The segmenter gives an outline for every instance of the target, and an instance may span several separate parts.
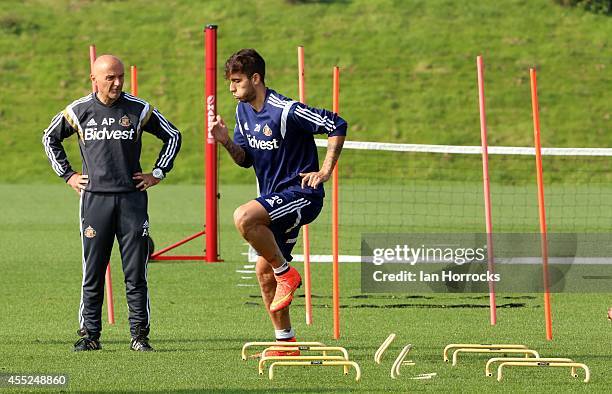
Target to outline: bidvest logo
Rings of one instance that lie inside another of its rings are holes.
[[[109,130],[105,127],[101,129],[93,128],[85,128],[84,133],[84,140],[88,141],[89,140],[132,140],[136,131],[133,128],[129,130]]]
[[[269,150],[278,149],[279,147],[278,142],[276,138],[270,141],[260,140],[252,136],[248,135],[247,136],[247,137],[249,144],[252,148],[263,150]]]
[[[110,130],[105,126],[112,126],[117,120],[113,118],[103,118],[101,124],[104,128],[100,129],[96,127],[86,127],[84,131],[84,140],[132,140],[136,131],[132,128],[129,130]],[[132,125],[126,114],[120,120],[119,124],[125,127]],[[92,118],[85,126],[97,126],[96,120]]]

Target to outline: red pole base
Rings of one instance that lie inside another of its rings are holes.
[[[211,260],[207,260],[206,255],[186,255],[164,256],[165,253],[174,249],[190,241],[206,234],[206,230],[201,230],[203,231],[198,232],[158,251],[151,254],[150,257],[150,261],[187,261],[200,260],[205,261],[209,263],[218,262],[224,261],[220,259]]]

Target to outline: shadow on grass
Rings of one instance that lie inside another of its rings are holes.
[[[438,309],[471,308],[476,309],[489,308],[489,304],[434,304],[398,303],[396,304],[366,304],[344,305],[339,306],[340,309],[358,309],[362,308],[371,309],[401,309],[406,308],[429,309]],[[507,308],[522,308],[527,307],[527,303],[507,303],[503,304],[498,304],[497,307],[502,309]],[[312,304],[312,308],[331,308],[331,305],[325,304]],[[260,306],[263,304],[251,301],[244,302],[244,306]],[[304,307],[304,304],[292,304],[292,307]]]
[[[403,308],[431,308],[435,309],[472,308],[489,308],[489,304],[409,304],[404,303],[400,304],[384,304],[380,305],[368,304],[346,305],[340,305],[340,308],[388,308],[392,309]],[[497,308],[522,308],[527,305],[524,303],[507,303],[497,305]]]
[[[240,348],[244,342],[244,338],[219,338],[195,339],[191,338],[187,339],[173,339],[161,338],[157,339],[153,338],[150,343],[155,347],[156,352],[161,353],[184,352],[217,351],[225,351]],[[34,340],[20,340],[6,341],[5,344],[10,345],[16,345],[27,344],[47,346],[59,346],[66,347],[68,352],[72,352],[72,347],[76,339],[72,340],[52,339],[46,340],[36,339]],[[101,342],[103,347],[102,352],[107,353],[123,352],[121,349],[108,349],[106,345],[125,345],[125,349],[129,351],[129,339],[111,339],[105,340],[101,337]],[[196,345],[196,348],[185,349],[184,344]],[[159,348],[158,345],[166,347],[167,348]],[[219,346],[220,343],[227,346]]]
[[[352,387],[349,389],[339,390],[338,388],[320,389],[311,388],[291,389],[284,387],[280,388],[251,389],[245,388],[230,388],[200,389],[193,389],[171,390],[163,389],[146,391],[148,390],[138,390],[139,393],[176,393],[180,394],[195,393],[265,393],[267,394],[271,392],[294,393],[307,393],[330,392],[338,393],[339,392],[356,392],[379,393],[388,393],[388,390],[381,389],[379,390],[374,390],[371,388],[367,388]],[[79,391],[82,393],[98,393],[101,391]]]
[[[347,299],[438,299],[451,299],[455,300],[466,299],[480,299],[487,300],[489,299],[489,295],[454,297],[443,297],[438,294],[434,296],[412,295],[393,295],[379,294],[375,295],[369,294],[360,294],[358,295],[348,296]],[[528,295],[524,295],[520,296],[498,296],[497,298],[501,299],[520,300],[518,299],[529,300],[536,299],[536,297]],[[310,298],[317,299],[331,299],[332,295],[318,295],[312,294]],[[262,295],[250,295],[247,297],[254,299],[260,299]],[[305,294],[295,295],[295,298],[305,298]]]

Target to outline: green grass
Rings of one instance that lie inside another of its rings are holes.
[[[221,211],[221,255],[226,262],[208,265],[188,262],[151,264],[149,272],[152,313],[152,343],[158,351],[152,354],[137,354],[128,350],[128,328],[120,262],[115,248],[112,264],[117,324],[103,327],[103,351],[92,354],[75,354],[70,351],[77,325],[77,311],[81,279],[77,196],[64,185],[0,185],[0,193],[7,208],[0,219],[0,245],[3,252],[0,281],[0,372],[58,372],[70,374],[69,391],[90,392],[140,391],[145,392],[268,392],[275,389],[285,392],[379,392],[402,391],[489,392],[569,392],[606,392],[611,384],[610,346],[612,335],[604,314],[609,304],[609,294],[552,294],[555,339],[551,343],[544,339],[542,295],[499,295],[498,326],[488,326],[487,297],[479,294],[450,295],[446,294],[377,294],[365,299],[360,290],[359,264],[341,265],[341,341],[335,342],[331,334],[331,265],[313,264],[314,326],[304,324],[303,298],[298,297],[292,309],[293,323],[301,340],[316,340],[345,346],[364,371],[360,384],[335,369],[279,369],[274,382],[257,375],[255,362],[240,362],[240,348],[245,341],[271,339],[270,324],[259,299],[257,287],[237,287],[238,283],[255,283],[255,279],[243,280],[237,271],[247,262],[241,253],[246,250],[230,222],[233,208],[250,198],[244,186],[223,185]],[[457,342],[524,343],[548,356],[570,357],[587,364],[592,370],[592,383],[586,384],[570,377],[567,370],[508,370],[502,384],[483,376],[485,356],[464,356],[454,369],[441,361],[444,345]],[[199,230],[201,223],[201,187],[165,185],[150,191],[151,230],[159,247]],[[391,380],[388,373],[394,356],[407,342],[416,346],[410,356],[418,365],[405,368],[400,380]],[[391,331],[399,334],[379,366],[373,362],[373,353]],[[439,375],[431,381],[415,381],[406,379],[414,374],[435,371]],[[192,241],[183,251],[194,254],[201,250],[201,244]]]
[[[543,146],[612,147],[609,104],[612,100],[610,67],[612,24],[610,17],[558,6],[551,0],[465,1],[435,0],[319,1],[296,4],[282,0],[254,0],[240,3],[187,1],[6,0],[0,3],[0,190],[5,209],[0,219],[0,373],[69,373],[69,391],[226,392],[387,392],[391,391],[516,392],[608,391],[611,383],[610,325],[605,319],[610,294],[553,294],[554,342],[544,340],[542,295],[499,295],[499,325],[488,326],[487,298],[479,294],[380,294],[366,298],[361,294],[359,264],[341,265],[342,344],[363,368],[363,380],[358,384],[330,369],[282,369],[273,382],[257,375],[255,364],[239,361],[239,349],[245,341],[271,338],[271,328],[255,287],[238,287],[239,283],[256,283],[236,272],[246,263],[246,247],[231,223],[233,208],[255,196],[253,173],[236,168],[221,152],[221,264],[184,263],[151,264],[149,274],[152,303],[152,344],[159,350],[153,354],[136,354],[128,350],[128,322],[121,267],[116,247],[112,262],[117,324],[104,326],[102,353],[73,354],[81,276],[76,195],[52,175],[39,139],[53,115],[71,101],[89,92],[87,46],[95,42],[99,54],[110,52],[139,67],[139,93],[166,114],[183,132],[183,147],[175,169],[161,187],[150,190],[151,231],[159,248],[202,229],[203,204],[202,178],[203,104],[202,29],[206,23],[219,23],[219,66],[236,49],[255,46],[268,60],[267,85],[297,98],[296,45],[306,46],[307,101],[314,106],[331,107],[331,66],[341,66],[341,113],[350,123],[350,139],[390,142],[479,145],[475,56],[484,55],[490,145],[532,145],[532,132],[528,68],[537,65]],[[483,231],[479,159],[432,159],[382,154],[375,158],[344,153],[342,162],[341,217],[344,228],[340,246],[343,253],[354,253],[361,231]],[[574,162],[544,159],[549,220],[552,231],[610,231],[610,160]],[[514,342],[528,344],[546,356],[572,357],[592,367],[592,382],[587,385],[569,377],[566,370],[509,370],[503,384],[483,376],[484,357],[466,356],[456,369],[442,363],[442,347],[451,342]],[[493,218],[496,231],[538,231],[532,157],[523,162],[491,159]],[[331,339],[331,265],[313,264],[314,326],[304,325],[304,299],[298,296],[293,307],[293,323],[301,339],[337,343]],[[388,377],[392,358],[406,342],[416,345],[411,357],[418,363],[394,382]],[[313,253],[329,252],[329,203],[313,227]],[[399,335],[380,367],[372,361],[374,351],[391,331]],[[219,78],[219,113],[231,120],[235,104]],[[146,170],[153,162],[161,145],[145,134],[142,165]],[[74,167],[79,168],[78,148],[74,138],[65,144]],[[420,382],[406,379],[411,373],[438,372],[436,379]],[[194,241],[181,248],[180,253],[202,253],[203,243]],[[389,219],[368,216],[363,213],[379,212]]]
[[[331,107],[331,66],[341,66],[341,113],[350,122],[349,138],[356,140],[441,144],[478,145],[479,131],[475,60],[478,53],[485,58],[489,137],[491,145],[532,145],[532,131],[528,67],[538,66],[543,146],[611,147],[610,112],[612,74],[610,69],[612,18],[575,8],[560,7],[551,0],[424,1],[383,0],[323,1],[293,4],[283,0],[252,0],[238,5],[220,1],[172,1],[10,0],[0,3],[0,142],[1,167],[0,182],[54,182],[40,143],[41,133],[52,117],[70,101],[88,93],[88,45],[95,42],[99,53],[113,52],[139,68],[139,94],[161,109],[184,133],[184,146],[168,182],[197,184],[202,177],[203,81],[202,31],[206,23],[219,23],[219,64],[240,47],[256,47],[268,61],[268,85],[292,97],[297,97],[296,45],[306,46],[307,101],[316,106]],[[251,175],[234,167],[222,154],[221,167],[222,179],[230,183],[247,182]],[[220,113],[231,121],[235,104],[220,76],[218,104]],[[144,167],[149,168],[160,149],[149,137],[144,143]],[[75,140],[66,143],[73,162],[78,169],[78,151]]]

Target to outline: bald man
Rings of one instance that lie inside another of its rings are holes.
[[[55,116],[43,134],[42,141],[52,169],[80,196],[80,230],[83,254],[82,259],[83,277],[79,310],[79,339],[74,346],[74,351],[89,351],[101,349],[100,338],[102,327],[101,321],[105,274],[115,236],[119,244],[126,287],[131,338],[130,347],[136,351],[152,351],[148,337],[150,329],[150,309],[147,279],[147,266],[149,254],[149,227],[147,189],[158,184],[172,168],[181,145],[181,134],[161,113],[146,101],[123,92],[124,67],[120,59],[111,55],[103,55],[94,62],[91,77],[97,91],[73,102]],[[140,163],[143,131],[147,131],[163,141],[163,146],[150,174],[143,172]],[[61,142],[76,132],[82,159],[82,172],[73,171]]]

